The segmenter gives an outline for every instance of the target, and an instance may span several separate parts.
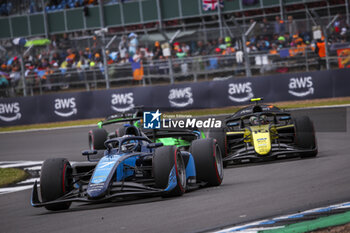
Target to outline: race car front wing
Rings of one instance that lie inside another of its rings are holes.
[[[31,205],[34,207],[41,207],[53,204],[68,202],[78,202],[95,203],[99,203],[109,201],[115,198],[124,197],[124,198],[129,197],[154,196],[164,194],[168,191],[165,189],[158,189],[146,186],[145,185],[132,182],[113,182],[110,191],[114,194],[105,195],[104,197],[97,199],[89,199],[86,194],[86,191],[79,191],[79,189],[75,189],[61,197],[53,201],[47,202],[42,202],[39,200],[37,180],[33,186],[31,198]]]
[[[271,146],[271,150],[268,154],[264,155],[259,155],[255,150],[253,146],[245,147],[237,150],[232,153],[228,154],[229,155],[223,158],[224,163],[226,161],[230,161],[234,162],[243,160],[258,161],[271,158],[276,158],[280,156],[291,157],[297,157],[299,154],[304,153],[311,153],[317,150],[317,147],[312,149],[304,149],[289,145],[285,144],[272,144]]]

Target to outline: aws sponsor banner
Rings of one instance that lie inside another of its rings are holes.
[[[89,112],[94,104],[94,100],[92,92],[80,92],[78,93],[67,93],[56,95],[48,95],[39,97],[38,111],[37,115],[38,121],[49,122],[62,121],[82,119],[95,116]]]
[[[171,110],[176,111],[197,108],[206,108],[209,104],[210,98],[209,86],[210,82],[200,82],[195,85],[191,84],[170,85],[164,88],[166,89],[167,103],[164,103],[166,110]],[[162,95],[157,98],[164,98]]]
[[[328,72],[308,72],[304,73],[295,73],[283,75],[275,77],[274,76],[268,77],[270,79],[271,89],[274,93],[270,95],[271,101],[278,101],[299,100],[308,99],[323,98],[332,97],[332,87],[333,81],[331,77]]]
[[[163,87],[155,86],[148,86],[146,87],[127,88],[119,89],[108,90],[98,91],[94,91],[93,94],[94,104],[91,108],[91,113],[98,117],[110,115],[116,113],[127,112],[131,110],[137,106],[144,106],[145,109],[155,109],[154,103],[156,103],[163,108],[169,105],[165,97],[167,94],[167,89]]]
[[[243,78],[233,78],[221,81],[210,81],[194,83],[186,83],[171,85],[150,86],[85,92],[55,94],[22,98],[12,98],[0,99],[0,126],[8,126],[71,120],[94,118],[102,118],[113,114],[132,110],[136,106],[144,105],[144,111],[154,111],[158,109],[162,112],[188,110],[186,109],[216,108],[249,104],[250,99],[256,97],[263,97],[266,102],[297,100],[350,96],[350,69],[342,69],[338,70],[285,74],[270,76]]]
[[[101,115],[106,116],[106,115],[120,112],[124,112],[129,111],[137,105],[135,103],[136,99],[135,90],[132,88],[127,88],[125,89],[107,90],[103,91],[99,91],[93,92],[94,100],[94,106],[92,106],[92,112],[96,115]]]
[[[30,97],[26,98],[16,98],[0,99],[0,125],[2,126],[19,125],[36,123],[37,111],[38,104],[37,103],[38,99],[35,97]]]
[[[255,78],[241,78],[237,79],[230,79],[222,81],[217,81],[209,83],[209,87],[210,99],[208,99],[211,108],[220,107],[231,106],[247,104],[250,99],[259,96],[266,96],[270,91],[270,80],[266,78],[265,79]]]
[[[212,82],[210,90],[212,98],[211,101],[211,107],[222,107],[226,106],[247,104],[251,98],[258,97],[264,97],[264,100],[273,102],[278,101],[299,100],[332,97],[332,86],[334,81],[329,72],[308,72],[306,73],[298,73],[261,77],[243,78],[231,79],[222,81]]]

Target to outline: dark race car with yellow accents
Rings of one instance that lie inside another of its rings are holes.
[[[314,128],[313,124],[308,116],[292,117],[290,113],[271,105],[258,104],[262,97],[250,100],[256,104],[241,109],[226,119],[223,128],[210,130],[208,136],[216,139],[221,150],[225,166],[232,163],[249,162],[268,160],[280,157],[294,157],[298,156],[302,158],[311,157],[315,157],[318,152]]]

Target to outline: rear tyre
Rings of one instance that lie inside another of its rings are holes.
[[[181,153],[176,146],[167,146],[161,147],[156,149],[153,159],[153,172],[155,180],[155,188],[165,189],[168,187],[168,183],[171,184],[171,179],[169,179],[170,174],[173,168],[175,173],[176,181],[173,180],[175,184],[175,188],[173,188],[170,192],[164,195],[164,197],[177,196],[181,196],[185,192],[186,188],[186,169],[185,164],[182,157],[180,153]]]
[[[125,134],[125,127],[120,127],[116,129],[115,133],[116,137],[123,137]]]
[[[303,153],[299,154],[301,158],[314,157],[317,155],[318,151],[317,151],[315,134],[314,127],[312,122],[308,116],[302,116],[294,119],[295,127],[295,139],[294,139],[296,146],[301,147],[299,148],[313,150],[315,151]]]
[[[193,141],[191,146],[190,151],[194,158],[196,170],[196,179],[200,181],[206,182],[208,186],[217,186],[221,184],[223,179],[223,163],[220,149],[218,144],[215,139],[209,138],[205,139],[200,139]]]
[[[106,130],[102,128],[97,128],[99,129],[94,129],[90,131],[88,136],[89,138],[89,146],[90,150],[103,150],[107,148],[104,145],[104,143],[107,139],[108,134]]]
[[[43,164],[41,169],[40,182],[40,190],[43,203],[53,201],[61,197],[72,190],[73,188],[72,173],[72,169],[70,164],[67,159],[61,158],[54,158],[45,160]],[[69,209],[71,202],[67,202],[65,203],[61,203],[53,204],[45,206],[46,209],[54,211]]]
[[[213,128],[209,130],[208,134],[208,138],[212,138],[216,139],[216,141],[220,149],[222,158],[225,158],[227,155],[227,153],[226,136],[224,128],[216,129]],[[227,161],[224,161],[223,164],[224,167],[227,167],[228,163]]]

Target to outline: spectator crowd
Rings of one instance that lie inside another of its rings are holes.
[[[149,46],[139,40],[139,36],[135,32],[121,37],[120,41],[106,51],[108,67],[130,65],[134,63],[151,64],[160,61],[166,61],[171,57],[180,61],[186,58],[201,57],[210,57],[204,69],[210,70],[218,68],[217,58],[227,56],[234,57],[237,64],[242,64],[244,61],[242,40],[228,36],[205,41],[201,40],[180,40],[170,44],[160,41],[156,41]],[[71,75],[72,70],[82,81],[85,71],[93,70],[104,74],[103,55],[101,49],[102,44],[99,37],[92,36],[92,44],[88,47],[80,48],[72,45],[71,35],[63,34],[62,36],[56,35],[52,36],[50,45],[45,48],[35,49],[31,53],[24,56],[24,71],[25,77],[34,77],[35,80],[50,84],[50,78],[54,75]],[[321,58],[325,56],[324,47],[324,37],[315,41],[312,36],[312,32],[301,31],[292,16],[288,16],[286,22],[277,15],[272,23],[265,18],[258,22],[251,20],[251,24],[256,23],[253,31],[247,39],[246,43],[247,53],[253,53],[274,55],[283,58],[288,57],[305,56],[305,49],[311,49]],[[18,53],[10,53],[0,58],[1,68],[1,77],[0,86],[18,85],[21,77],[21,70],[20,57]],[[332,26],[328,38],[330,44],[350,42],[350,30],[343,16],[339,16]],[[181,70],[185,73],[189,68],[185,65],[181,65]],[[114,70],[110,68],[109,73],[113,75]],[[51,0],[53,5],[58,1]],[[89,4],[94,1],[90,1],[83,1]],[[63,88],[68,86],[63,84]]]

